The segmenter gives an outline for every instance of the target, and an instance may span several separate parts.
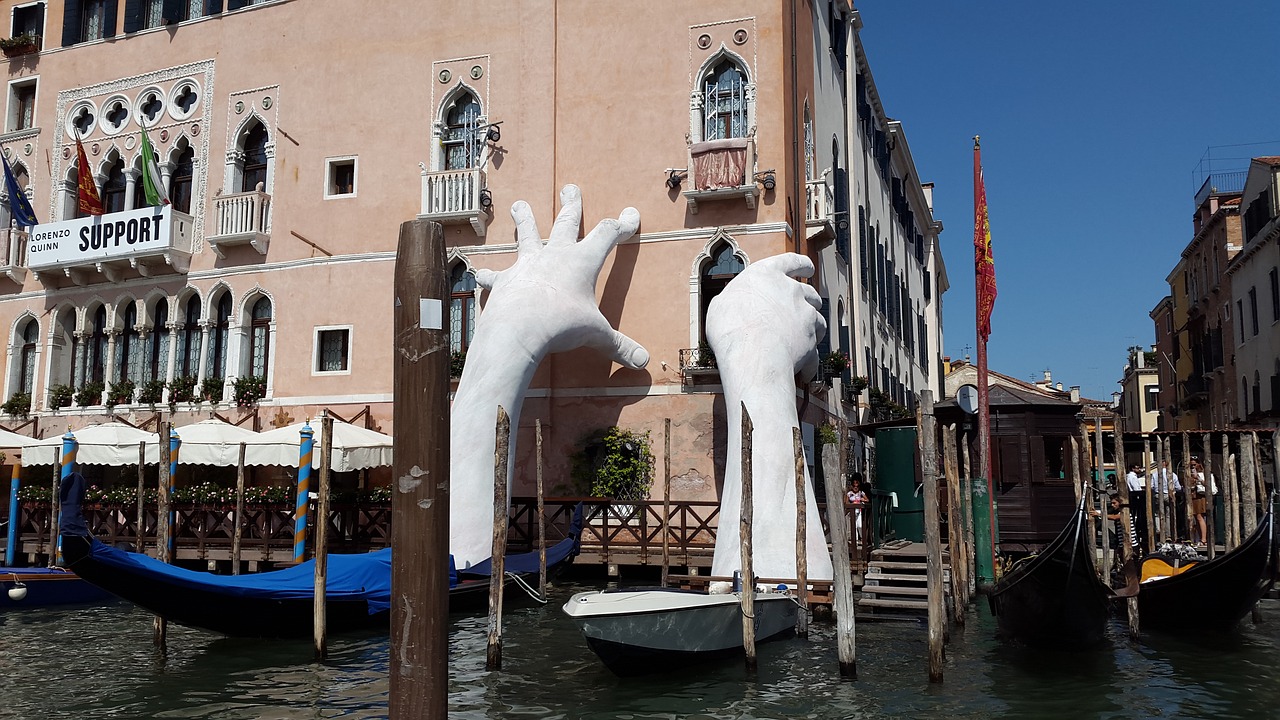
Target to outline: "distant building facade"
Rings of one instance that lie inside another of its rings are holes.
[[[1158,358],[1157,351],[1153,350],[1149,352],[1140,347],[1130,348],[1128,361],[1121,381],[1122,391],[1119,411],[1125,422],[1125,431],[1148,433],[1158,429],[1160,377],[1158,368],[1154,365]]]
[[[1258,157],[1251,161],[1241,201],[1241,215],[1243,219],[1243,246],[1226,270],[1230,278],[1231,306],[1235,316],[1235,357],[1234,382],[1238,388],[1237,417],[1248,424],[1280,425],[1280,238],[1280,157]]]

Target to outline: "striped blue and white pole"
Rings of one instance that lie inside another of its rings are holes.
[[[69,477],[75,470],[78,443],[73,433],[69,429],[63,437],[60,465],[60,487],[65,487]],[[55,564],[61,565],[62,559],[60,525],[60,517],[55,517],[52,532],[56,533],[55,552]],[[60,498],[53,498],[51,504],[56,503],[59,508],[58,514],[61,514]]]
[[[170,427],[169,448],[170,452],[169,475],[169,489],[170,507],[168,527],[169,535],[167,539],[168,543],[170,563],[176,560],[176,538],[178,533],[176,525],[176,512],[173,500],[176,487],[176,478],[181,440],[177,432]]]
[[[305,555],[306,533],[309,498],[309,489],[312,472],[312,458],[314,430],[307,423],[300,431],[300,443],[295,520],[294,562],[303,562]]]
[[[4,562],[6,566],[13,567],[16,557],[16,550],[18,534],[18,522],[20,478],[21,462],[15,458],[12,471],[9,502],[9,508],[6,549]]]

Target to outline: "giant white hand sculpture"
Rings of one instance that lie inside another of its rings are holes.
[[[812,260],[792,252],[754,262],[736,277],[709,303],[705,335],[715,354],[724,391],[728,421],[728,450],[712,574],[726,577],[741,568],[739,521],[742,496],[741,450],[742,402],[753,419],[753,570],[758,577],[796,578],[796,504],[793,431],[798,425],[794,376],[812,377],[818,369],[817,342],[826,332],[826,324],[820,313],[821,301],[814,288],[793,278],[808,278],[815,272]],[[832,564],[806,469],[807,569],[809,579],[832,579]]]
[[[509,467],[514,469],[515,437],[523,400],[537,366],[546,354],[593,346],[627,368],[645,367],[650,357],[642,346],[611,327],[596,305],[595,284],[602,265],[615,244],[633,235],[639,224],[639,213],[633,208],[624,209],[617,220],[604,219],[579,243],[582,208],[580,190],[569,184],[560,193],[561,208],[544,247],[530,207],[523,201],[515,202],[511,211],[517,231],[517,260],[513,266],[501,272],[481,270],[476,281],[491,293],[480,315],[452,407],[450,449],[451,455],[450,550],[459,569],[486,559],[492,555],[493,482],[497,408],[501,405],[508,413],[512,430]]]

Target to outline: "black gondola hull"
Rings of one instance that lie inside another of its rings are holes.
[[[1097,577],[1090,547],[1083,529],[1083,508],[1079,508],[1064,530],[1042,553],[1014,569],[997,583],[989,599],[1001,635],[1030,646],[1056,648],[1080,648],[1098,644],[1104,637],[1108,614],[1108,603],[1111,592]]]
[[[1274,528],[1272,514],[1267,512],[1253,534],[1231,552],[1210,561],[1199,563],[1176,575],[1142,583],[1138,596],[1140,627],[1185,634],[1225,631],[1235,627],[1251,610],[1274,582]]]

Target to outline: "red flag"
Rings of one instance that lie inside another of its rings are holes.
[[[991,316],[997,294],[997,290],[984,180],[982,172],[978,140],[975,136],[974,157],[974,195],[975,207],[974,226],[976,299],[977,308],[976,319],[978,332],[985,343],[991,333]]]
[[[104,209],[98,191],[90,170],[89,165],[80,137],[76,134],[76,140],[78,164],[78,208],[81,213],[92,215],[103,215]]]

